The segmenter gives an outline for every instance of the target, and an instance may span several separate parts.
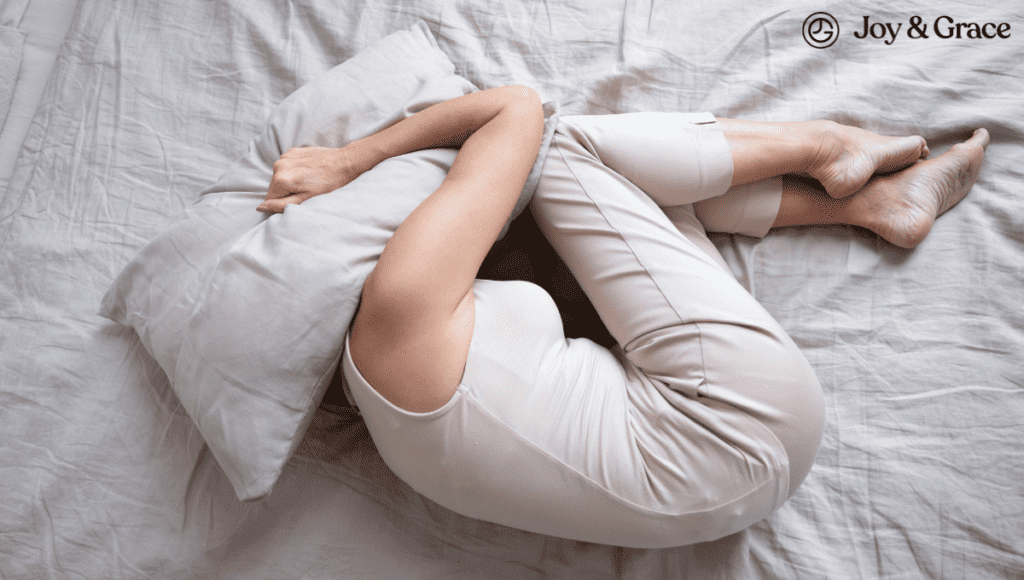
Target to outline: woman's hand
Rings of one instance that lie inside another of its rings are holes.
[[[351,152],[346,148],[307,147],[289,149],[274,163],[271,183],[264,201],[257,208],[260,212],[277,213],[283,212],[287,204],[298,204],[314,196],[334,191],[355,179],[360,173],[350,158]]]

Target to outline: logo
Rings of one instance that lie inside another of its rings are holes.
[[[928,40],[934,38],[942,40],[953,39],[984,42],[1010,39],[1012,35],[1012,26],[1010,22],[959,21],[948,15],[941,15],[929,22],[919,15],[912,15],[906,22],[895,22],[875,21],[871,15],[862,15],[863,23],[853,28],[852,37],[860,41],[881,41],[888,46],[893,45],[903,33],[909,41]],[[802,33],[805,42],[812,47],[824,50],[837,42],[840,32],[839,22],[828,12],[816,12],[807,17],[803,22]]]
[[[811,46],[815,48],[822,49],[826,48],[835,43],[839,35],[839,25],[837,21],[831,14],[824,12],[817,12],[807,17],[804,22],[802,30],[804,40]]]

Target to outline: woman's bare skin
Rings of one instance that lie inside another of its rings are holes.
[[[823,121],[820,129],[822,135],[806,171],[808,175],[821,183],[828,195],[834,198],[843,198],[858,192],[874,174],[893,172],[906,167],[927,156],[929,152],[925,139],[919,136],[895,137],[878,135],[856,127],[840,125],[830,121]]]
[[[826,186],[798,176],[785,176],[782,203],[774,227],[823,224],[850,224],[870,229],[887,241],[902,248],[914,248],[924,240],[938,216],[947,211],[962,199],[972,187],[977,177],[990,138],[986,129],[978,129],[968,141],[954,145],[949,151],[934,159],[911,161],[912,165],[898,172],[881,175],[895,165],[903,163],[917,150],[927,155],[927,145],[909,147],[910,141],[894,138],[881,142],[862,135],[848,140],[845,145],[832,151],[833,163],[823,162],[818,166],[831,175],[839,175],[844,167],[860,166],[846,173],[859,180],[871,166],[865,159],[874,158],[873,174],[855,194],[835,200]]]
[[[870,229],[891,243],[904,248],[913,248],[924,240],[938,216],[944,213],[964,198],[975,182],[989,141],[988,131],[979,128],[968,141],[956,145],[938,158],[919,162],[899,173],[878,177],[870,181],[851,201],[851,215],[859,221],[854,223]]]

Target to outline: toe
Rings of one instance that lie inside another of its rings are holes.
[[[989,132],[984,128],[980,128],[975,130],[971,138],[967,143],[975,143],[979,145],[984,149],[986,148],[990,140]]]
[[[909,136],[890,142],[886,147],[885,151],[876,168],[876,172],[885,173],[901,169],[924,157],[927,153],[927,147],[923,138],[918,136]]]

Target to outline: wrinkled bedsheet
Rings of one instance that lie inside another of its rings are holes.
[[[641,1],[338,0],[334,1],[80,0],[65,37],[55,16],[50,30],[26,32],[26,46],[40,38],[58,39],[52,71],[22,71],[18,83],[43,75],[46,87],[15,87],[16,107],[30,118],[24,133],[0,139],[0,161],[14,169],[0,200],[0,578],[878,578],[1011,579],[1024,575],[1024,266],[1024,8],[1006,3],[762,3],[737,0],[684,3]],[[132,332],[98,316],[99,301],[124,263],[239,157],[274,105],[298,87],[390,32],[424,19],[461,74],[482,88],[521,82],[562,104],[563,114],[709,110],[720,116],[761,120],[833,119],[885,133],[925,135],[936,155],[976,127],[988,127],[993,139],[972,194],[937,222],[928,240],[914,251],[900,250],[855,227],[778,229],[763,240],[721,234],[712,237],[739,278],[803,348],[825,388],[828,422],[816,466],[798,493],[770,519],[713,543],[662,550],[630,550],[541,536],[461,517],[417,495],[386,468],[357,416],[321,409],[274,493],[259,502],[240,503],[159,369]],[[933,21],[944,14],[954,22],[1010,23],[1010,38],[951,38]],[[834,15],[841,34],[830,48],[813,48],[803,38],[804,19],[823,9]],[[16,27],[54,2],[28,0],[3,6],[1,26]],[[909,36],[914,15],[927,25],[928,39]],[[902,25],[892,44],[875,23]]]

